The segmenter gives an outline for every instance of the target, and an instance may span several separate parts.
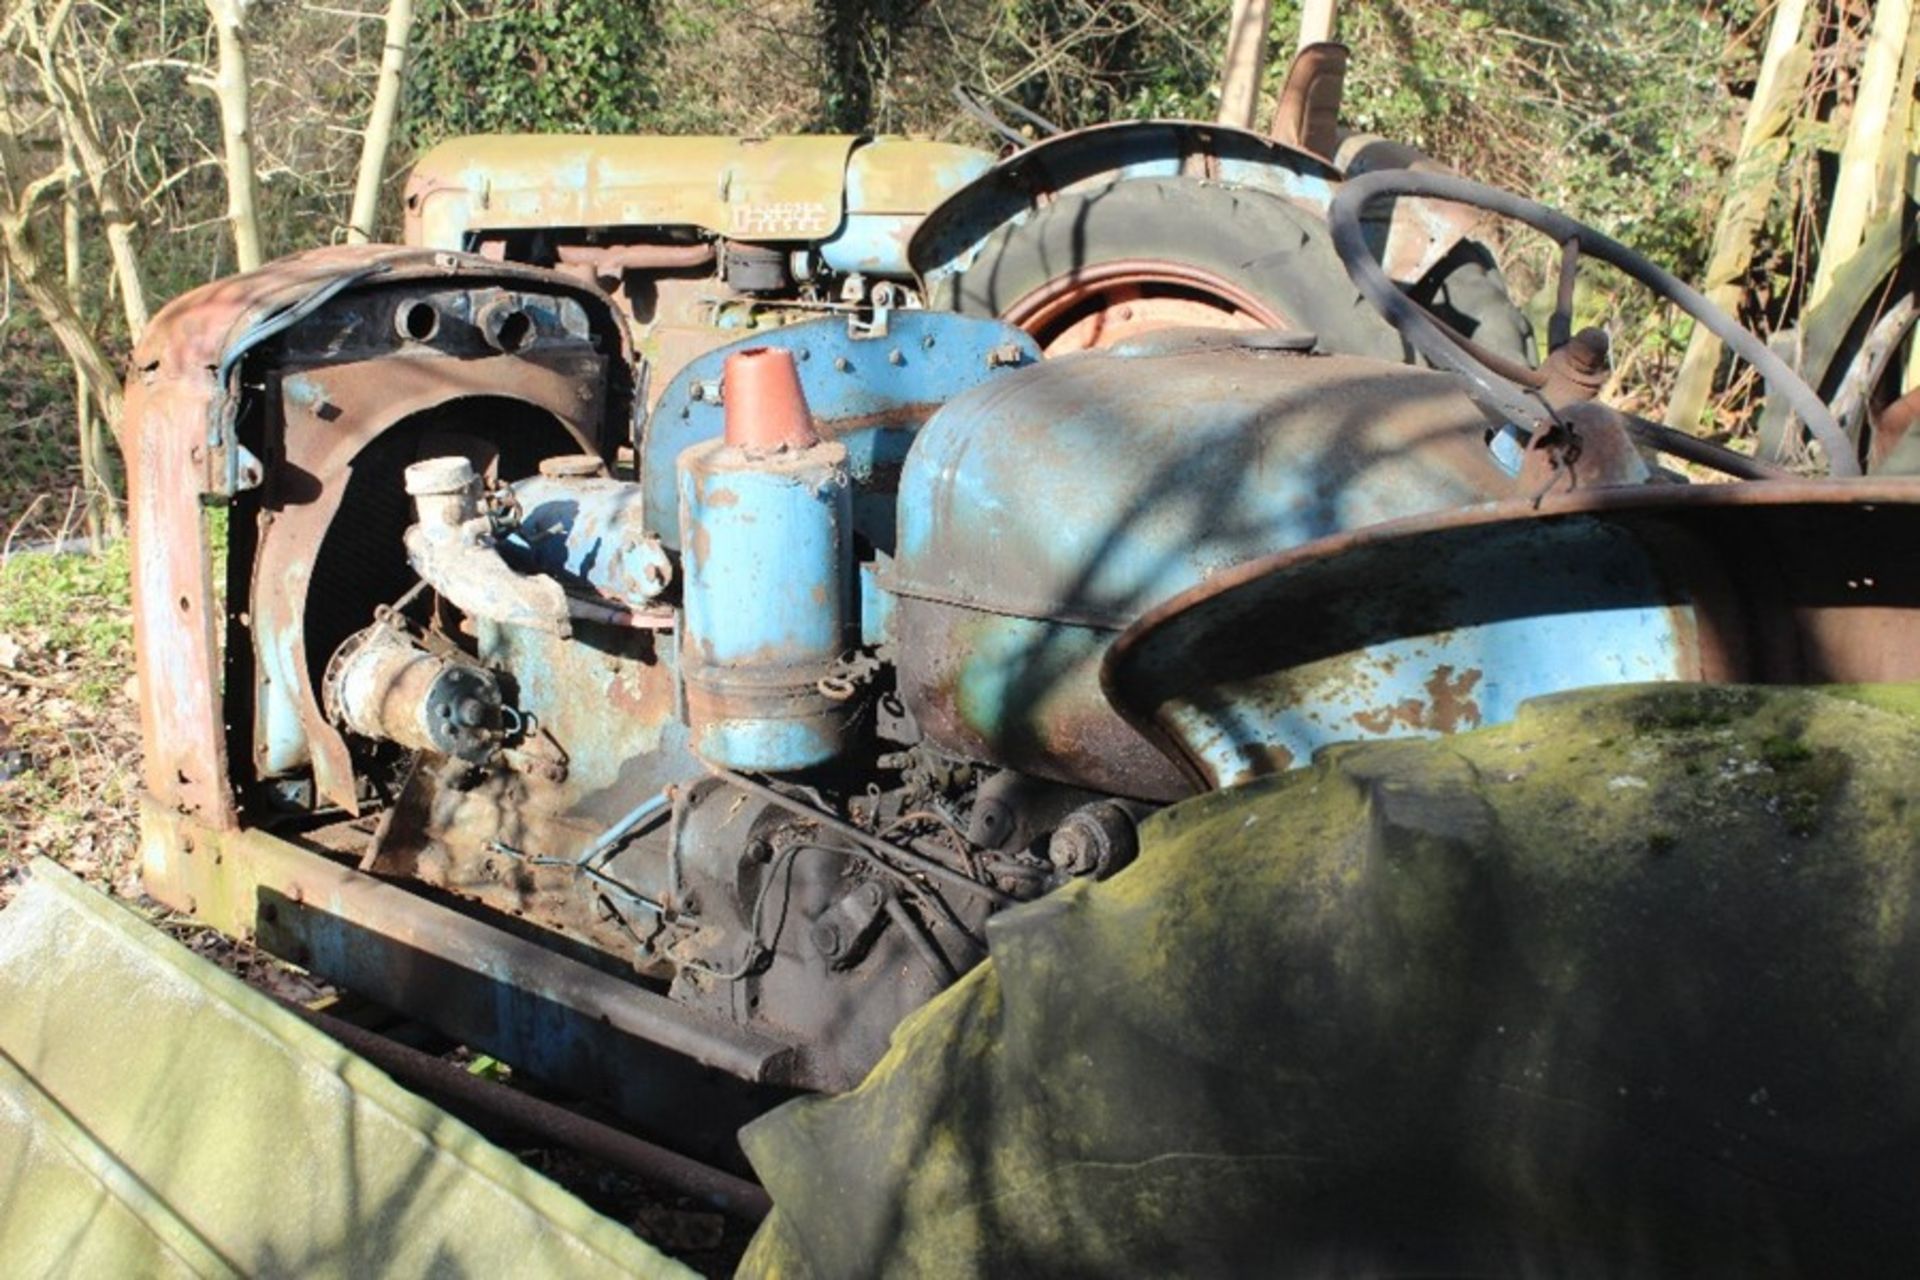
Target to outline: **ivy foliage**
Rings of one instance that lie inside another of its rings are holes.
[[[654,5],[636,0],[427,0],[417,19],[405,117],[411,142],[422,146],[456,134],[499,132],[594,133],[640,132],[650,126],[659,112],[660,25]]]
[[[1745,105],[1734,92],[1752,77],[1753,42],[1739,38],[1758,17],[1756,0],[1469,0],[1456,6],[1379,0],[1345,8],[1343,35],[1356,47],[1345,115],[1352,126],[1413,142],[1476,179],[1520,191],[1596,224],[1689,277],[1701,271],[1721,180]]]
[[[1011,0],[996,51],[1018,71],[1021,55],[1034,72],[1018,84],[1012,95],[1027,108],[1068,127],[1119,119],[1212,118],[1217,112],[1219,63],[1225,48],[1229,4],[1178,0]],[[1298,21],[1293,2],[1275,2],[1272,29],[1291,31]]]

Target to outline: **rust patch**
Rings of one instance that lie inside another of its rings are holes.
[[[1455,677],[1452,665],[1443,664],[1438,667],[1425,685],[1430,701],[1428,726],[1444,734],[1456,733],[1463,725],[1467,728],[1477,727],[1481,720],[1480,708],[1470,695],[1482,678],[1483,671],[1469,668]]]
[[[1417,699],[1410,698],[1390,706],[1353,714],[1352,722],[1371,735],[1386,735],[1396,723],[1412,729],[1421,727],[1421,714],[1425,706]]]
[[[814,425],[823,439],[836,439],[871,429],[916,429],[943,404],[939,401],[923,401],[896,405],[869,413],[848,415],[839,418],[818,420]]]
[[[1407,698],[1389,706],[1356,713],[1351,718],[1352,722],[1367,733],[1378,736],[1387,734],[1397,725],[1415,731],[1428,730],[1444,734],[1451,734],[1479,726],[1482,712],[1471,695],[1484,675],[1479,669],[1469,669],[1456,675],[1453,665],[1441,664],[1425,684],[1427,699]]]
[[[657,678],[660,669],[656,663],[636,668],[624,664],[611,673],[605,689],[608,704],[623,717],[629,717],[641,723],[663,723],[672,701],[670,685],[662,689],[663,682]],[[652,637],[646,637],[650,648]]]

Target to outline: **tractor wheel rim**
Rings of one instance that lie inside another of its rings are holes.
[[[1183,326],[1243,329],[1296,327],[1287,315],[1216,272],[1177,263],[1144,259],[1128,259],[1098,264],[1049,281],[1028,292],[1008,307],[1001,317],[1032,335],[1048,356],[1101,348],[1152,330]]]

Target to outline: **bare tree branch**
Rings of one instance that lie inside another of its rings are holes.
[[[349,243],[365,243],[373,238],[386,159],[404,85],[407,46],[413,21],[413,0],[391,0],[386,16],[385,38],[377,85],[364,138],[346,235]]]
[[[253,146],[248,54],[243,25],[252,0],[205,0],[216,34],[218,57],[216,76],[209,84],[217,99],[221,115],[228,198],[227,219],[231,228],[239,269],[246,271],[258,268],[263,261]]]

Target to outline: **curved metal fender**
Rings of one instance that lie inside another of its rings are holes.
[[[1609,486],[1426,513],[1341,532],[1228,568],[1145,612],[1106,651],[1100,680],[1111,704],[1201,788],[1224,788],[1307,764],[1318,750],[1336,743],[1449,735],[1513,720],[1527,700],[1582,687],[1680,681],[1719,684],[1860,684],[1920,679],[1920,660],[1905,639],[1920,616],[1920,576],[1908,551],[1920,519],[1920,480],[1880,480]]]

